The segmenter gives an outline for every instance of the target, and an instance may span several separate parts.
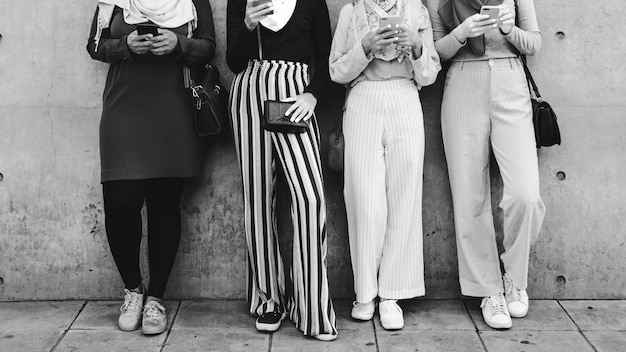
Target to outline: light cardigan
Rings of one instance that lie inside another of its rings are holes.
[[[517,24],[506,36],[497,28],[488,31],[485,35],[485,54],[481,56],[474,56],[466,42],[460,42],[455,33],[454,28],[447,28],[438,14],[440,0],[426,0],[426,5],[429,11],[432,23],[436,48],[442,61],[469,61],[486,60],[496,58],[507,58],[516,57],[518,51],[525,55],[533,55],[539,48],[541,44],[541,34],[538,27],[533,0],[517,0],[518,4]],[[514,0],[503,0],[503,6],[514,9]]]
[[[441,69],[439,58],[434,46],[432,30],[430,26],[418,32],[422,40],[422,55],[418,58],[411,57],[410,60],[397,60],[385,61],[366,56],[356,28],[352,28],[354,7],[351,3],[344,6],[341,11],[332,43],[329,61],[329,71],[331,79],[336,83],[354,85],[363,80],[377,81],[391,79],[413,79],[418,87],[430,85],[435,81],[437,74]],[[407,0],[406,6],[422,6],[420,0]]]

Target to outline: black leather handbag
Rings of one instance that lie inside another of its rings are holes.
[[[557,121],[557,116],[549,104],[541,96],[527,65],[525,56],[521,55],[520,58],[521,59],[526,76],[530,91],[533,114],[533,122],[535,135],[536,145],[537,148],[552,146],[556,144],[561,145],[561,136],[559,127]]]
[[[284,115],[288,109],[293,103],[291,102],[286,102],[271,100],[266,100],[264,103],[264,110],[263,114],[264,118],[264,129],[268,131],[286,133],[304,133],[308,128],[308,122],[303,120],[296,122],[289,121],[292,114],[288,115]]]
[[[199,70],[198,74],[199,80],[193,80],[189,67],[185,66],[184,73],[185,86],[191,90],[193,104],[195,109],[195,114],[194,119],[196,131],[199,136],[207,136],[219,134],[228,127],[228,111],[227,107],[228,101],[228,92],[223,86],[220,81],[220,74],[217,68],[211,64],[207,64]]]

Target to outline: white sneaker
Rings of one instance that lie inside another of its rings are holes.
[[[142,314],[143,298],[143,294],[124,289],[125,294],[124,299],[124,304],[120,308],[121,313],[118,319],[118,324],[120,329],[124,331],[131,331],[136,330],[139,326]]]
[[[505,290],[505,296],[507,307],[511,317],[518,318],[522,318],[526,316],[528,312],[529,306],[529,299],[527,294],[525,290],[521,290],[517,288],[514,284],[513,280],[506,274],[503,277],[504,286]]]
[[[384,300],[379,303],[379,310],[381,325],[387,330],[395,330],[402,329],[404,325],[403,312],[395,300]]]
[[[486,297],[483,298],[480,306],[482,309],[482,314],[485,321],[490,327],[497,329],[506,329],[512,327],[512,322],[508,311],[506,305],[504,294],[500,293],[498,295]]]
[[[372,301],[365,303],[360,303],[356,301],[353,302],[353,307],[351,311],[351,316],[353,319],[367,321],[371,320],[374,314],[375,308],[375,304],[373,299]]]
[[[165,309],[158,301],[154,300],[150,300],[144,305],[142,323],[142,333],[148,335],[157,334],[161,333],[166,330],[167,322],[167,318],[166,314]]]

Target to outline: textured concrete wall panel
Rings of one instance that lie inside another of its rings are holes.
[[[88,298],[119,298],[122,284],[108,249],[105,232],[99,171],[98,132],[102,93],[108,65],[89,59],[85,46],[96,1],[32,1],[0,0],[0,225],[0,300]],[[529,292],[535,298],[626,298],[626,257],[624,221],[625,203],[626,97],[624,54],[625,8],[616,0],[594,3],[575,1],[535,1],[544,42],[541,51],[528,61],[542,92],[557,111],[563,134],[563,146],[540,150],[541,191],[548,210],[541,235],[531,252]],[[245,298],[246,257],[240,177],[234,145],[227,136],[210,140],[203,177],[189,181],[183,199],[183,237],[166,296],[185,298]],[[439,112],[444,71],[435,85],[422,89],[426,143],[423,208],[424,247],[427,293],[428,297],[450,298],[459,296],[452,206],[440,130]],[[324,169],[328,205],[329,277],[333,297],[353,298],[346,220],[342,192],[343,174]],[[344,88],[332,84],[320,101],[318,115],[322,136],[322,153],[325,157],[327,136],[339,121]],[[220,69],[226,86],[233,78],[224,61],[225,41],[226,1],[212,0],[219,52],[214,62]],[[289,224],[289,201],[285,184],[279,184],[278,212],[282,251],[287,263],[291,261],[291,228]],[[496,219],[503,219],[499,204],[503,186],[496,165],[492,165],[492,203]],[[345,0],[328,0],[333,30]],[[502,240],[502,225],[497,225],[498,240]],[[147,278],[146,256],[141,261]]]

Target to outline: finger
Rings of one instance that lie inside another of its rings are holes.
[[[294,112],[291,116],[290,121],[299,121],[301,118],[302,113],[303,115],[303,110],[302,106],[298,106]]]

